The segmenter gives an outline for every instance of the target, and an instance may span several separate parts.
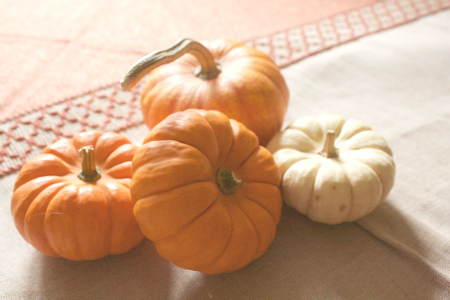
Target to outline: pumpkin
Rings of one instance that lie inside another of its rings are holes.
[[[311,219],[320,223],[335,224],[353,221],[370,213],[380,203],[385,199],[393,187],[395,174],[395,166],[391,150],[383,137],[361,121],[351,119],[346,121],[340,116],[328,114],[324,114],[316,117],[303,117],[296,120],[272,139],[268,146],[282,172],[282,190],[283,198],[286,203]]]
[[[134,214],[145,236],[154,242],[157,252],[164,258],[183,268],[210,274],[229,272],[242,268],[263,254],[274,239],[280,217],[282,200],[279,188],[281,177],[279,169],[268,150],[259,145],[257,136],[242,124],[217,111],[209,111],[190,109],[171,115],[152,129],[145,138],[142,146],[137,150],[133,160],[133,175],[130,187],[132,198],[135,203]]]
[[[132,213],[133,204],[129,190],[129,186],[132,173],[131,162],[137,147],[124,137],[112,132],[102,134],[97,131],[87,131],[74,136],[72,140],[61,139],[44,148],[43,152],[26,163],[21,169],[15,183],[11,204],[11,211],[16,227],[24,239],[42,253],[55,257],[62,257],[72,260],[94,260],[108,255],[125,253],[145,239]]]
[[[183,39],[168,49],[151,53],[141,59],[135,64],[121,81],[123,90],[130,90],[145,74],[150,73],[141,95],[141,108],[145,122],[150,129],[174,112],[181,111],[191,108],[220,111],[229,117],[242,123],[258,136],[261,145],[266,145],[271,138],[281,129],[289,100],[289,92],[284,79],[277,66],[270,57],[255,48],[246,45],[240,42],[228,40],[218,40],[211,42],[200,43],[189,39]]]

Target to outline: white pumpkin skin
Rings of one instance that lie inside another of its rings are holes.
[[[336,115],[320,115],[315,118],[311,117],[305,117],[298,119],[274,137],[267,146],[281,170],[283,177],[282,186],[283,198],[286,203],[314,221],[329,224],[336,224],[353,221],[366,215],[373,211],[377,205],[386,199],[394,184],[395,166],[391,150],[382,136],[363,123],[352,119],[347,121]],[[326,143],[330,144],[328,148],[323,146]]]

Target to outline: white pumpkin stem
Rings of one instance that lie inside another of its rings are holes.
[[[235,173],[224,168],[220,168],[217,170],[216,177],[216,182],[218,186],[222,193],[226,195],[233,194],[238,189],[241,184],[242,181],[235,175]]]
[[[321,154],[327,158],[333,158],[338,156],[337,151],[334,144],[335,144],[335,131],[333,130],[328,130],[326,134],[323,148],[320,152],[320,154]]]
[[[137,83],[140,79],[153,70],[162,65],[170,63],[187,53],[194,55],[200,64],[200,66],[195,75],[200,78],[206,80],[214,78],[221,72],[220,67],[215,61],[210,51],[199,42],[189,39],[182,39],[174,45],[167,49],[153,52],[145,56],[136,62],[121,81],[121,88],[127,91],[131,90]]]
[[[95,154],[94,147],[92,146],[86,146],[81,148],[78,152],[81,159],[82,169],[79,173],[78,176],[81,180],[88,182],[94,182],[98,180],[101,176],[100,172],[96,166],[95,163]]]

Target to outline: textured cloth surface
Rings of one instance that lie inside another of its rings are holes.
[[[152,243],[147,240],[127,253],[89,262],[75,262],[45,256],[26,243],[18,233],[11,219],[9,202],[17,172],[0,178],[0,233],[2,237],[0,252],[0,298],[7,299],[450,299],[450,177],[449,164],[450,142],[447,137],[450,126],[450,12],[446,10],[399,27],[371,35],[307,58],[282,70],[291,92],[291,101],[286,117],[286,125],[299,117],[324,113],[333,113],[363,121],[385,137],[393,151],[397,169],[395,185],[387,200],[372,213],[356,222],[334,226],[314,223],[290,208],[284,207],[275,240],[264,255],[243,269],[227,274],[212,276],[181,269],[159,257]],[[143,124],[121,132],[137,144],[141,143],[148,130]]]
[[[130,93],[121,90],[119,80],[123,74],[117,67],[126,64],[127,70],[130,65],[121,55],[131,55],[139,56],[135,49],[143,46],[137,42],[133,45],[127,44],[127,37],[121,37],[119,30],[112,38],[110,30],[122,22],[125,27],[135,23],[123,21],[137,12],[135,7],[129,9],[123,8],[120,18],[107,18],[111,24],[101,26],[101,30],[96,27],[96,19],[85,26],[79,34],[73,34],[79,29],[81,20],[77,17],[83,9],[93,10],[93,4],[78,7],[68,6],[70,13],[51,1],[32,11],[33,5],[18,11],[17,6],[24,5],[29,2],[16,1],[0,12],[8,22],[5,26],[11,33],[4,36],[8,41],[0,51],[6,51],[5,59],[1,60],[0,77],[1,82],[0,95],[0,177],[19,169],[25,162],[41,152],[47,144],[64,137],[71,138],[74,134],[86,130],[119,131],[143,122],[139,108],[139,92],[143,81]],[[244,41],[249,45],[255,47],[272,57],[278,66],[285,67],[320,52],[365,36],[401,25],[450,7],[450,0],[380,0],[361,7],[366,1],[353,2],[352,9],[340,12],[348,7],[349,1],[338,1],[339,5],[324,5],[321,0],[309,1],[296,1],[294,5],[302,7],[298,14],[300,25],[273,32],[279,24],[272,26],[273,16],[266,18],[264,14],[248,12],[248,16],[265,24],[254,38]],[[79,48],[79,39],[86,39],[85,34],[95,32],[97,39],[105,42],[92,48],[85,40]],[[33,52],[17,47],[17,40],[33,44]],[[59,45],[64,34],[75,39],[53,51],[54,46]],[[170,30],[175,35],[186,35],[185,28],[176,26]],[[229,24],[224,29],[228,38],[239,39],[234,33],[227,31]],[[44,18],[55,5],[58,9],[56,14]],[[150,28],[158,23],[158,19],[147,20]],[[147,35],[147,26],[139,26],[142,35]],[[130,52],[115,51],[122,47],[128,47]],[[194,11],[183,18],[193,19]],[[157,39],[144,39],[152,43],[161,41]],[[267,1],[260,4],[270,7],[272,3]],[[310,21],[332,13],[336,13],[315,21]],[[227,20],[227,14],[221,13],[221,19]],[[74,22],[66,22],[63,15],[69,15],[68,19]],[[143,6],[142,1],[136,1],[135,6]],[[58,25],[45,26],[46,22],[52,22]],[[221,37],[219,31],[212,39]],[[90,53],[87,60],[82,53]],[[201,32],[194,31],[194,38]],[[286,16],[292,16],[291,12],[286,12]],[[49,35],[45,39],[44,30]],[[50,38],[51,42],[42,43]],[[67,55],[73,56],[67,61]],[[107,56],[112,51],[114,56]],[[74,51],[66,51],[68,47]]]
[[[379,206],[377,210],[356,222],[378,238],[426,267],[446,284],[447,293],[450,289],[450,198],[449,141],[446,137],[450,128],[450,59],[448,55],[450,48],[450,13],[446,12],[404,27],[399,27],[375,36],[366,37],[355,43],[348,44],[310,58],[297,65],[285,69],[283,74],[296,86],[291,86],[293,103],[288,112],[288,119],[292,120],[299,115],[315,115],[326,112],[339,114],[345,117],[362,120],[384,135],[392,149],[397,167],[396,182],[387,202]]]
[[[282,0],[278,1],[234,0],[225,2],[219,1],[193,0],[188,2],[179,0],[168,1],[162,0],[143,1],[139,0],[129,1],[107,0],[47,0],[43,1],[21,0],[8,0],[0,2],[0,82],[0,121],[21,112],[26,111],[106,85],[120,80],[134,62],[147,53],[169,47],[181,38],[206,39],[228,38],[242,41],[280,31],[373,3],[378,0],[344,0],[329,2],[324,0],[304,1]]]

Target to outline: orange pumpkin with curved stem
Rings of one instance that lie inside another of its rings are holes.
[[[54,257],[63,257],[73,260],[91,260],[114,254],[124,253],[139,244],[144,237],[135,220],[132,211],[133,204],[129,190],[129,185],[132,173],[131,162],[137,147],[124,137],[115,133],[101,133],[97,131],[87,131],[74,136],[72,140],[62,139],[46,147],[41,154],[27,162],[22,168],[15,183],[11,206],[12,215],[17,228],[23,238],[41,252]]]
[[[133,162],[133,175],[130,189],[134,203],[134,214],[145,236],[153,241],[159,254],[166,259],[183,268],[214,274],[233,271],[243,267],[262,255],[273,241],[280,216],[282,200],[279,186],[281,179],[280,172],[269,151],[259,145],[256,135],[239,122],[229,119],[222,113],[215,111],[190,110],[172,114],[154,128],[146,137],[142,145],[136,152]]]
[[[150,74],[141,96],[141,107],[145,123],[152,128],[173,112],[181,111],[191,108],[220,111],[229,117],[242,123],[257,135],[262,146],[266,145],[273,136],[281,129],[289,100],[289,92],[284,79],[279,69],[270,57],[255,48],[248,46],[243,43],[229,40],[219,40],[202,44],[189,39],[184,39],[168,49],[151,53],[140,60],[132,67],[121,82],[123,89],[130,90],[146,73]]]

